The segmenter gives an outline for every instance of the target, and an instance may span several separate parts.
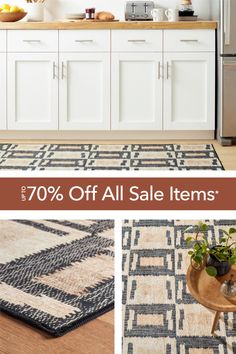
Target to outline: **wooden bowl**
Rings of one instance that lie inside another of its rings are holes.
[[[20,20],[24,18],[27,14],[26,12],[12,12],[6,13],[6,12],[4,13],[0,12],[0,22],[15,22]]]

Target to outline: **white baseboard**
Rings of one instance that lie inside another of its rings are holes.
[[[9,139],[30,140],[88,140],[155,140],[179,140],[184,139],[191,140],[198,140],[202,139],[206,140],[210,139],[214,139],[214,131],[205,131],[201,130],[201,131],[136,131],[62,131],[0,131],[0,139],[5,141]]]

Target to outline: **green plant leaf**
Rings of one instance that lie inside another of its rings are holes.
[[[208,241],[206,236],[203,236],[203,240],[208,244]]]
[[[200,222],[199,224],[199,228],[201,232],[203,232],[207,231],[208,227],[208,225],[204,223]]]
[[[236,233],[236,229],[234,228],[230,228],[229,231],[230,236],[231,234]]]
[[[236,264],[236,256],[234,256],[230,258],[229,261],[231,265]]]
[[[215,277],[217,274],[217,269],[215,267],[211,266],[207,266],[205,269],[208,275],[211,276]]]
[[[193,259],[196,263],[201,264],[203,260],[203,257],[199,255],[195,255],[193,258]]]
[[[193,255],[194,252],[193,251],[189,251],[188,254],[188,255],[192,256],[190,255]]]
[[[190,243],[193,239],[194,238],[190,236],[186,238],[186,243]]]
[[[226,238],[221,238],[220,243],[222,243],[226,242]]]

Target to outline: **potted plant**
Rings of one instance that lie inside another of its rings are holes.
[[[211,276],[221,276],[226,274],[231,270],[231,265],[236,264],[236,242],[232,242],[232,235],[236,233],[236,229],[232,227],[227,230],[221,230],[224,236],[220,240],[218,244],[214,245],[210,245],[208,241],[206,236],[206,232],[208,228],[207,224],[200,222],[197,225],[186,228],[185,232],[193,232],[195,236],[188,236],[186,240],[187,244],[192,244],[192,249],[188,253],[190,257],[192,266],[196,269],[201,269],[205,267],[206,272]]]

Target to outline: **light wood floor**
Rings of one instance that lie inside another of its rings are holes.
[[[236,170],[236,145],[232,146],[228,146],[222,147],[218,142],[214,142],[213,144],[218,155],[226,171],[227,170]]]
[[[58,141],[54,140],[32,140],[34,141],[26,140],[0,140],[0,143],[28,143],[32,144],[43,143],[48,144],[52,143],[56,144],[63,143],[73,144],[74,143],[79,143],[84,144],[82,143],[105,144],[119,144],[138,143],[149,144],[147,143],[154,144],[166,144],[170,143],[177,144],[188,144],[209,143],[213,144],[216,151],[221,161],[224,166],[225,170],[236,170],[236,145],[227,147],[223,147],[219,144],[217,140],[168,140],[164,141],[160,140],[138,140],[140,141],[134,140],[114,140],[110,141],[108,140],[104,141],[100,140],[94,141],[87,141],[89,140],[84,141],[62,140]]]
[[[104,315],[70,332],[64,336],[57,338],[53,338],[45,333],[7,315],[2,313],[0,315],[0,354],[114,354],[114,311],[110,311]]]

